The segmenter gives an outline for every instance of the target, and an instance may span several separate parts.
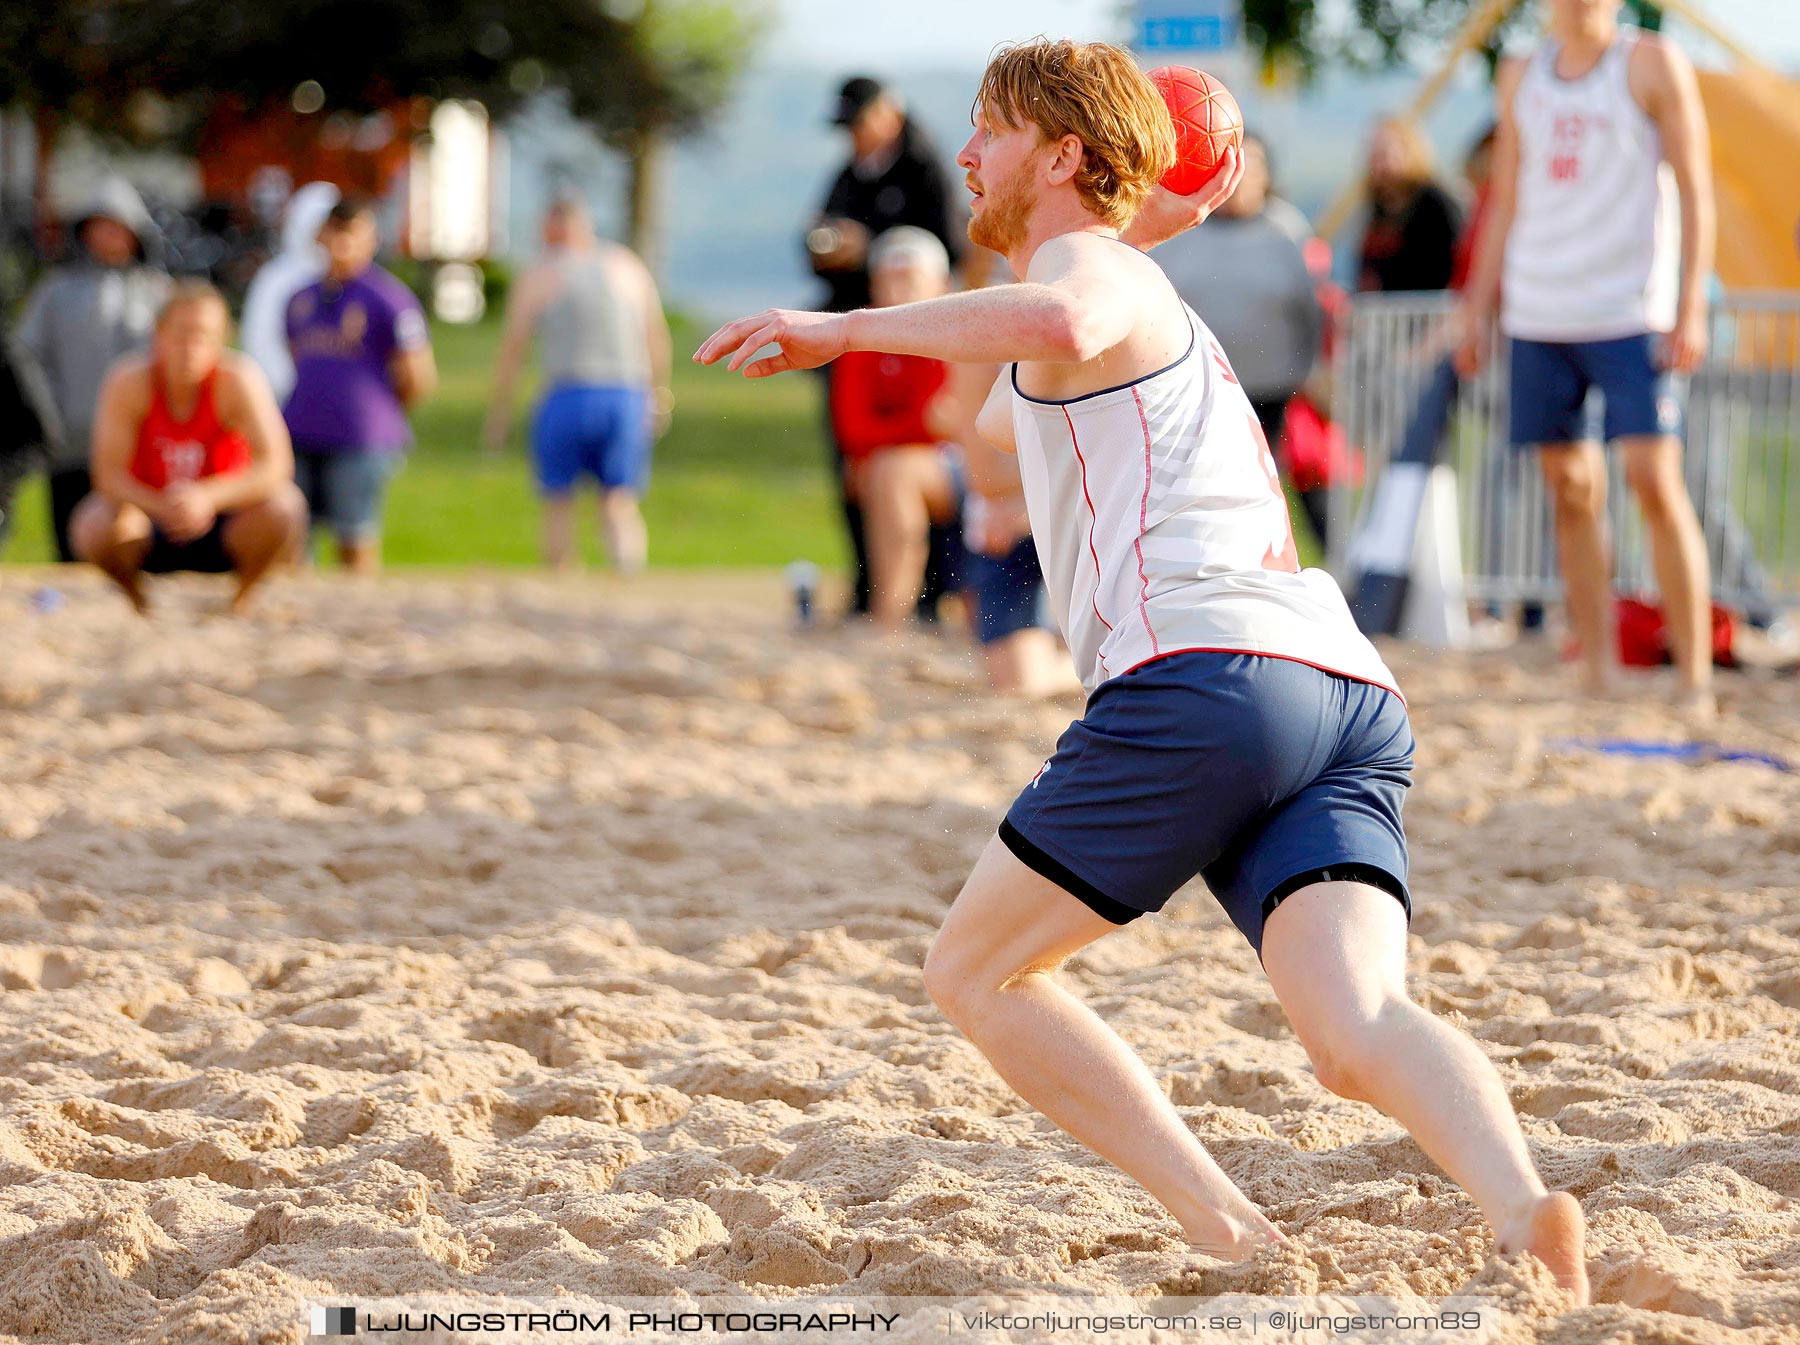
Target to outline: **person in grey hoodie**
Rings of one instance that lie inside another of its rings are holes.
[[[239,329],[239,342],[243,350],[262,368],[278,405],[285,402],[295,383],[295,369],[286,327],[287,308],[296,293],[322,278],[326,269],[326,254],[317,239],[328,215],[340,198],[339,188],[328,182],[311,182],[294,191],[285,208],[279,251],[255,274],[246,293]]]
[[[157,314],[169,291],[169,275],[151,261],[150,246],[156,233],[140,196],[123,178],[105,180],[71,226],[80,246],[77,259],[52,271],[32,290],[15,335],[15,353],[41,377],[62,428],[49,456],[51,518],[60,560],[74,561],[68,534],[69,516],[91,489],[87,463],[99,389],[107,369],[119,356],[146,346]]]

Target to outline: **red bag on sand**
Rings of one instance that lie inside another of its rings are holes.
[[[1294,488],[1301,491],[1323,488],[1339,481],[1354,486],[1361,483],[1363,464],[1361,455],[1349,446],[1340,427],[1324,418],[1308,396],[1298,392],[1286,406],[1278,455]]]
[[[1655,667],[1673,662],[1661,608],[1630,598],[1618,598],[1616,606],[1619,656],[1621,663],[1628,666]],[[1738,666],[1734,651],[1735,617],[1728,609],[1713,603],[1711,610],[1713,663],[1726,668]]]

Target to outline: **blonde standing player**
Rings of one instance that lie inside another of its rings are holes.
[[[1479,367],[1496,303],[1511,346],[1511,438],[1515,447],[1536,447],[1553,505],[1570,622],[1582,645],[1587,689],[1605,691],[1615,673],[1604,459],[1582,420],[1588,390],[1599,387],[1605,402],[1604,440],[1618,442],[1646,527],[1676,662],[1682,706],[1703,718],[1712,714],[1709,570],[1704,538],[1683,478],[1679,376],[1695,370],[1707,347],[1705,287],[1713,262],[1715,223],[1705,117],[1692,65],[1671,43],[1617,22],[1622,0],[1550,0],[1549,38],[1527,61],[1505,64],[1497,77],[1498,116],[1489,216],[1467,291],[1467,331],[1457,362],[1466,376]]]
[[[1130,1047],[1056,979],[1062,961],[1129,920],[1156,909],[1198,872],[1252,945],[1325,1086],[1392,1115],[1478,1203],[1504,1249],[1534,1252],[1579,1301],[1587,1301],[1583,1216],[1573,1196],[1545,1193],[1498,1075],[1474,1042],[1411,1002],[1404,989],[1408,896],[1400,804],[1410,777],[1412,738],[1402,700],[1328,575],[1299,571],[1275,466],[1222,350],[1139,245],[1152,245],[1198,221],[1236,185],[1236,155],[1198,200],[1153,190],[1174,156],[1170,124],[1159,95],[1120,48],[1040,40],[1001,52],[989,64],[976,99],[975,131],[958,156],[973,197],[972,239],[1005,255],[1023,283],[893,308],[840,314],[770,311],[726,325],[695,353],[755,377],[817,365],[855,348],[1009,364],[981,417],[984,436],[1016,447],[1053,606],[1090,694],[1086,712],[1015,803],[952,907],[924,966],[927,991],[1023,1097],[1161,1199],[1198,1249],[1241,1260],[1282,1236],[1218,1167]]]

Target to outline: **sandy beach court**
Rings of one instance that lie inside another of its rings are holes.
[[[209,616],[218,588],[172,581],[149,625],[96,583],[58,577],[60,608],[33,607],[39,576],[10,574],[0,598],[0,1339],[55,1342],[307,1340],[304,1299],[335,1294],[953,1294],[1039,1285],[1134,1294],[1494,1294],[1515,1318],[1515,1339],[1554,1343],[1800,1341],[1800,776],[1757,763],[1601,755],[1562,739],[1678,740],[1682,730],[1654,699],[1593,706],[1569,698],[1543,650],[1462,656],[1393,650],[1421,743],[1407,814],[1415,867],[1413,985],[1421,1002],[1466,1024],[1502,1071],[1546,1180],[1578,1193],[1590,1217],[1594,1307],[1567,1314],[1541,1266],[1497,1257],[1472,1205],[1392,1122],[1319,1086],[1244,944],[1200,886],[1073,962],[1067,979],[1138,1048],[1223,1166],[1294,1240],[1277,1254],[1231,1268],[1187,1252],[1163,1209],[1022,1104],[926,999],[918,973],[930,938],[1001,813],[1077,708],[990,697],[958,641],[896,655],[840,633],[795,635],[776,580],[652,578],[635,587],[509,577],[282,582],[250,622]],[[1718,742],[1800,762],[1800,686],[1755,673],[1725,681]]]

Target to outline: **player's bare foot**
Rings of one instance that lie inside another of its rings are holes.
[[[1710,725],[1718,719],[1718,708],[1716,699],[1710,686],[1677,689],[1673,701],[1674,712],[1682,721],[1690,725]]]
[[[227,609],[229,615],[239,618],[248,617],[256,607],[257,591],[254,586],[238,588],[230,600]]]
[[[1537,1200],[1522,1231],[1513,1239],[1502,1239],[1501,1248],[1504,1252],[1527,1251],[1550,1269],[1558,1285],[1572,1294],[1578,1306],[1587,1306],[1591,1300],[1585,1261],[1586,1220],[1577,1198],[1565,1192],[1546,1194]]]
[[[1579,681],[1580,691],[1584,696],[1595,699],[1608,700],[1613,699],[1620,690],[1617,675],[1611,667],[1597,668],[1589,666],[1582,669]]]

